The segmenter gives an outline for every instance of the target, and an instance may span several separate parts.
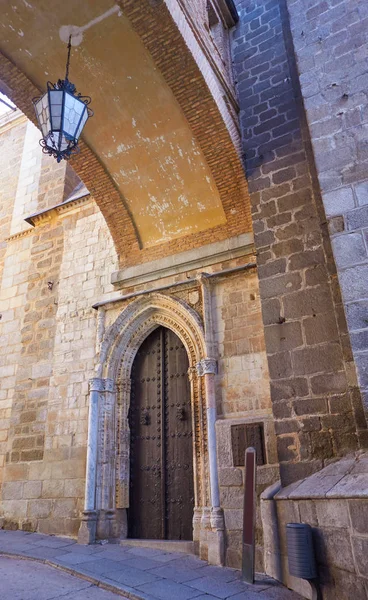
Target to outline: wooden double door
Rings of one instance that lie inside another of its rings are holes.
[[[191,540],[194,503],[193,460],[193,440],[190,389],[188,374],[188,356],[180,339],[170,330],[160,326],[152,332],[141,345],[133,364],[131,402],[129,413],[129,421],[131,437],[130,448],[130,501],[128,515],[128,534],[130,538],[153,539]]]

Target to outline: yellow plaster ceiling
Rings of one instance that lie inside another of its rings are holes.
[[[75,38],[80,44],[72,49],[70,79],[81,93],[92,97],[91,107],[96,115],[86,124],[84,138],[100,159],[118,186],[130,210],[142,243],[145,247],[204,230],[225,223],[226,219],[217,189],[208,166],[177,102],[141,41],[117,6],[106,0],[95,0],[52,2],[48,0],[13,0],[2,2],[0,49],[9,58],[40,88],[45,89],[47,79],[54,83],[58,78],[64,78],[67,47],[61,39],[72,25],[80,28]]]

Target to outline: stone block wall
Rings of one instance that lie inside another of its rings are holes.
[[[332,245],[340,282],[360,386],[363,392],[365,410],[368,411],[368,322],[363,315],[367,313],[368,281],[368,154],[367,147],[368,125],[368,50],[368,8],[366,3],[358,0],[327,0],[323,2],[298,0],[287,0],[291,28],[302,92],[324,206],[332,240]]]
[[[279,469],[276,445],[276,439],[272,415],[264,411],[259,415],[250,413],[246,418],[238,417],[217,421],[217,437],[220,495],[224,515],[226,532],[226,566],[240,569],[242,562],[242,537],[245,471],[244,467],[235,467],[231,444],[231,426],[262,421],[264,429],[266,457],[266,464],[257,467],[257,483],[256,487],[257,501],[256,524],[256,549],[255,556],[257,572],[264,572],[264,536],[260,510],[260,496],[264,490],[279,479]],[[244,403],[249,399],[244,397]],[[248,403],[252,403],[251,396]]]
[[[269,380],[267,361],[265,352],[264,341],[257,275],[255,269],[250,272],[244,272],[216,282],[213,304],[216,340],[218,345],[219,364],[218,401],[218,415],[225,418],[269,413],[271,405],[270,401]]]
[[[42,219],[30,233],[8,241],[7,252],[11,269],[17,269],[18,258],[22,267],[20,274],[24,279],[24,295],[20,294],[17,286],[9,289],[19,306],[19,319],[11,319],[10,323],[14,330],[8,341],[7,355],[14,370],[13,381],[2,380],[0,386],[2,393],[9,390],[8,409],[9,418],[5,421],[7,442],[4,446],[5,461],[2,476],[2,490],[1,513],[5,526],[69,535],[77,535],[84,496],[88,409],[88,380],[93,376],[95,363],[96,313],[92,308],[93,300],[99,295],[112,290],[108,274],[116,267],[117,261],[111,238],[102,216],[90,198],[81,205],[72,206],[60,215]]]
[[[5,129],[4,127],[0,140],[1,161],[0,180],[0,205],[1,209],[0,226],[0,276],[2,275],[3,263],[6,252],[6,239],[10,234],[10,230],[13,213],[13,204],[18,185],[18,180],[24,143],[25,132],[27,125],[26,119],[22,119],[16,122],[11,124]]]
[[[240,21],[233,35],[233,59],[238,92],[245,164],[251,197],[253,225],[256,246],[262,310],[271,386],[271,395],[278,445],[282,481],[285,485],[321,468],[325,460],[341,455],[366,443],[366,423],[356,379],[355,370],[325,217],[318,186],[294,59],[288,19],[284,3],[277,0],[262,1],[238,0],[237,5]]]
[[[91,307],[96,296],[113,290],[108,278],[118,262],[105,221],[92,200],[88,198],[66,206],[59,214],[52,210],[37,218],[34,229],[23,220],[31,213],[51,208],[61,203],[76,181],[72,173],[65,177],[66,166],[43,154],[38,143],[39,131],[19,113],[15,120],[3,126],[0,137],[2,186],[0,192],[1,212],[0,319],[0,466],[1,512],[5,526],[76,535],[84,496],[88,379],[93,376],[96,332],[96,313]]]
[[[21,221],[10,231],[14,210],[13,201],[21,179],[30,176],[25,172],[13,180],[10,173],[14,166],[7,163],[6,169],[12,186],[4,200],[7,217],[4,269],[1,284],[2,312],[1,380],[0,384],[2,424],[0,447],[2,462],[0,516],[4,526],[77,536],[84,497],[88,412],[88,382],[95,374],[98,328],[98,314],[92,307],[96,302],[116,297],[117,293],[110,282],[111,274],[118,269],[118,260],[109,231],[101,213],[91,198],[86,197],[55,209],[73,187],[73,173],[62,172],[56,162],[37,155],[38,170],[36,210],[47,211],[33,218],[34,228]],[[227,533],[227,564],[239,567],[244,468],[235,468],[231,448],[231,424],[264,422],[267,464],[259,469],[258,494],[278,477],[275,437],[272,421],[267,366],[261,317],[258,283],[255,269],[235,270],[254,260],[249,246],[244,255],[212,262],[203,269],[210,273],[235,268],[234,273],[211,280],[214,333],[219,362],[217,381],[218,439],[221,497],[224,508]],[[173,284],[198,276],[204,267],[199,266],[176,275],[126,289],[117,295],[141,291],[151,287]],[[201,312],[200,285],[195,281],[193,294],[175,287],[171,292]],[[258,539],[257,564],[262,567],[262,530],[258,522],[257,533]],[[106,326],[118,316],[114,303],[106,313]],[[24,148],[25,130],[24,124],[17,129]],[[23,202],[20,217],[27,217],[27,204]]]
[[[283,581],[285,585],[299,592],[303,597],[311,598],[311,591],[308,583],[289,574],[287,556],[286,523],[308,523],[312,528],[318,580],[324,600],[345,600],[350,597],[359,600],[366,600],[368,591],[367,555],[368,543],[368,504],[367,500],[368,466],[368,455],[364,453],[331,464],[320,472],[277,493],[274,500],[262,498],[262,516],[265,529],[265,564],[267,573]]]
[[[231,427],[235,425],[245,425],[251,423],[263,423],[266,455],[266,464],[257,468],[257,497],[279,477],[279,471],[274,424],[272,417],[268,369],[263,330],[257,274],[255,269],[217,281],[214,287],[213,303],[214,317],[214,327],[219,356],[217,390],[218,419],[217,426],[217,434],[219,477],[221,504],[224,511],[227,542],[226,565],[240,569],[242,553],[242,532],[244,489],[244,467],[235,467],[231,441]],[[257,542],[256,559],[256,570],[263,570],[263,533],[259,510],[257,514],[256,537]]]

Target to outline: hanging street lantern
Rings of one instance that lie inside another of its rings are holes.
[[[78,141],[84,126],[89,117],[93,116],[93,112],[89,107],[92,98],[77,93],[76,88],[68,79],[71,47],[71,36],[69,36],[68,53],[65,80],[59,80],[54,84],[47,82],[47,92],[33,101],[38,123],[42,133],[41,145],[44,153],[54,156],[59,163],[62,159],[68,160],[72,154],[79,152]]]

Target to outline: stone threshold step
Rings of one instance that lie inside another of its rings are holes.
[[[191,554],[195,554],[195,546],[193,541],[172,540],[140,539],[126,539],[120,541],[120,546],[123,546],[147,548],[161,550],[165,552],[179,552]]]

